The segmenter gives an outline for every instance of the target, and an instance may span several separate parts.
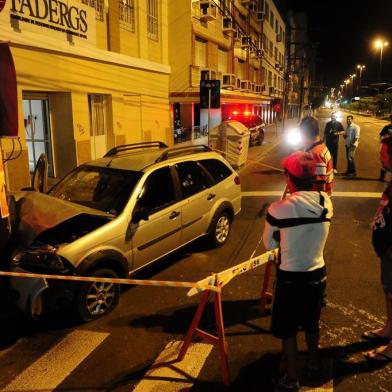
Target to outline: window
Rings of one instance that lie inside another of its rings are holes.
[[[276,18],[275,20],[275,33],[278,34],[279,32],[278,20]]]
[[[273,29],[274,25],[274,21],[275,21],[273,12],[272,11],[271,9],[270,14],[270,24],[272,27]]]
[[[157,212],[175,203],[176,200],[170,167],[164,167],[153,172],[147,179],[139,196],[137,206],[146,208],[150,214]]]
[[[273,43],[271,40],[269,43],[269,53],[270,57],[273,57]]]
[[[272,86],[272,72],[270,71],[268,71],[268,85],[271,86]]]
[[[208,171],[215,181],[217,183],[221,182],[232,174],[232,171],[222,162],[216,159],[205,159],[207,160],[202,160],[198,162]]]
[[[265,3],[265,17],[268,22],[269,20],[270,10],[269,5],[268,3]]]
[[[104,0],[82,0],[82,3],[90,6],[96,9],[96,19],[102,21],[104,21]]]
[[[278,60],[278,52],[277,47],[274,47],[274,56],[276,63]]]
[[[120,26],[124,29],[134,32],[135,30],[135,17],[134,0],[119,0],[119,16]]]
[[[139,172],[102,167],[83,165],[74,170],[61,181],[52,188],[49,194],[60,199],[65,200],[116,215],[122,212],[141,176]]]
[[[195,42],[195,61],[194,65],[203,68],[205,68],[207,64],[207,42],[203,40],[196,37]]]
[[[147,32],[148,38],[155,40],[158,40],[158,1],[156,0],[146,0],[147,2]]]
[[[227,73],[228,57],[228,51],[224,49],[220,48],[218,50],[218,71],[223,73]]]
[[[183,198],[187,198],[208,188],[209,184],[208,178],[206,174],[197,162],[190,161],[188,162],[183,162],[176,165],[176,167],[178,174]]]

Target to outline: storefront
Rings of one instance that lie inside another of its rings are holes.
[[[77,0],[57,1],[57,7],[49,0],[24,1],[6,0],[4,9],[0,13],[1,39],[9,41],[17,78],[19,134],[22,149],[18,158],[6,163],[6,177],[11,189],[18,189],[30,185],[30,175],[41,153],[47,154],[49,165],[49,176],[60,178],[77,165],[103,156],[108,149],[120,144],[144,141],[159,140],[171,144],[173,139],[170,129],[170,108],[168,99],[169,65],[106,50],[101,41],[107,39],[107,34],[102,35],[102,25],[97,28],[96,9]],[[3,144],[5,156],[9,156],[16,144],[6,139]]]

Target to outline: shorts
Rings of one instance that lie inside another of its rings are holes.
[[[381,281],[384,291],[389,294],[392,294],[392,247],[390,247],[381,258]]]
[[[274,336],[281,339],[287,339],[295,336],[298,331],[304,331],[308,333],[318,333],[321,310],[326,288],[326,270],[324,266],[323,268],[308,272],[293,272],[277,270],[272,311],[271,331]]]

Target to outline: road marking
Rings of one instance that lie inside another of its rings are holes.
[[[195,343],[191,345],[184,359],[180,362],[167,366],[153,368],[158,364],[175,360],[181,347],[182,341],[170,341],[155,361],[152,368],[147,372],[142,380],[138,383],[133,392],[176,392],[190,390],[194,382],[198,376],[207,358],[212,351],[213,345],[202,343]]]
[[[383,193],[379,192],[344,192],[334,191],[332,197],[346,197],[353,198],[351,197],[360,198],[375,198],[380,199]],[[241,196],[244,197],[250,197],[273,196],[282,196],[282,190],[278,191],[257,191],[241,192]]]
[[[92,352],[109,336],[109,333],[103,333],[88,331],[73,331],[26,369],[1,391],[15,392],[20,391],[29,392],[33,391],[48,392],[52,391]]]

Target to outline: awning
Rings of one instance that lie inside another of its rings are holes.
[[[18,137],[18,115],[17,92],[16,72],[11,52],[8,43],[1,42],[0,45],[0,137]]]

